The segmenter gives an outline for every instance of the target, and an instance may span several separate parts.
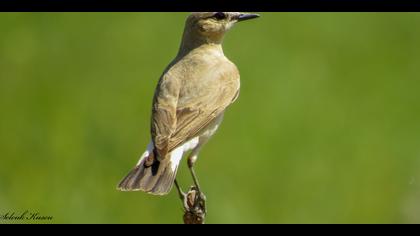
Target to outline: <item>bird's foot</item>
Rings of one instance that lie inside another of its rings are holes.
[[[184,200],[184,208],[185,212],[184,217],[184,222],[187,224],[204,224],[204,220],[207,212],[206,205],[206,197],[196,186],[192,186],[186,195],[185,199]]]
[[[177,189],[178,195],[182,202],[184,203],[186,198],[187,194],[183,192],[176,179],[175,182],[174,182]]]

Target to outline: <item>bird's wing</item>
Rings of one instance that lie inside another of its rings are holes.
[[[218,116],[237,98],[239,91],[239,74],[235,66],[233,65],[217,67],[216,71],[210,71],[203,82],[206,84],[193,93],[201,95],[197,96],[190,96],[179,98],[180,82],[172,78],[167,80],[166,84],[161,82],[160,88],[166,91],[156,95],[154,105],[152,123],[152,138],[154,141],[155,147],[160,157],[163,158],[170,152],[187,141],[196,136],[212,121]]]
[[[152,110],[151,130],[152,138],[154,145],[154,149],[160,157],[165,157],[169,152],[169,144],[171,135],[175,132],[177,125],[177,108],[178,100],[180,89],[180,81],[174,78],[167,78],[163,77],[159,82],[154,98]]]

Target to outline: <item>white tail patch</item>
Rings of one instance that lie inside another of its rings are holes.
[[[175,172],[182,158],[184,153],[189,151],[197,147],[199,143],[199,137],[196,137],[185,143],[181,146],[180,146],[171,152],[170,156],[171,162],[171,170]],[[147,150],[143,153],[138,162],[137,165],[140,165],[144,158],[148,157],[151,152],[152,154],[154,146],[152,141],[150,141],[147,147]]]
[[[139,160],[137,164],[137,166],[140,165],[143,159],[149,156],[149,155],[153,150],[154,147],[152,146],[154,146],[152,141],[150,141],[147,147],[147,149],[142,155]]]
[[[188,152],[188,151],[193,149],[198,146],[199,142],[199,138],[197,137],[196,137],[182,145],[183,146],[180,146],[171,152],[171,169],[175,172],[182,158],[184,153]]]
[[[182,158],[184,153],[182,145],[171,152],[171,157],[170,155],[171,163],[171,168],[173,172],[176,172],[178,166]]]

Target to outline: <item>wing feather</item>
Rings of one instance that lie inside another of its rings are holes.
[[[236,68],[232,63],[227,66],[217,67],[217,70],[209,71],[209,74],[202,81],[198,80],[194,81],[204,85],[195,87],[196,91],[183,91],[181,84],[187,87],[185,84],[193,81],[184,81],[179,78],[165,78],[169,81],[179,81],[177,82],[164,82],[160,83],[160,92],[155,95],[152,118],[152,137],[155,143],[155,147],[160,157],[163,158],[174,149],[196,136],[210,123],[228,107],[237,98],[239,91],[239,74]]]

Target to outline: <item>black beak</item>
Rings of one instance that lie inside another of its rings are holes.
[[[257,14],[241,13],[238,17],[237,21],[239,22],[242,21],[252,19],[257,18],[260,16]]]

